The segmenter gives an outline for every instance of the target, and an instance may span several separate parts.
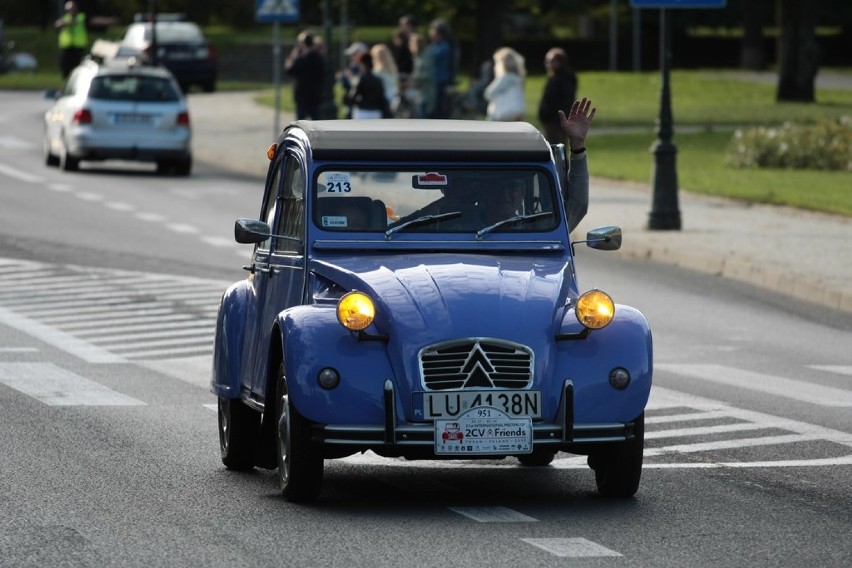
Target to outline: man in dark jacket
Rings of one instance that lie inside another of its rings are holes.
[[[360,67],[359,79],[344,96],[344,104],[352,106],[352,119],[374,119],[387,118],[391,117],[389,102],[385,96],[384,85],[382,80],[372,72],[373,63],[371,54],[367,52],[358,56],[357,61]]]
[[[565,135],[560,122],[559,110],[565,108],[575,100],[577,89],[577,77],[567,64],[567,56],[564,50],[560,48],[552,48],[546,53],[545,61],[548,77],[540,103],[538,117],[544,131],[545,138],[552,144],[566,142]]]
[[[308,119],[316,120],[321,118],[320,113],[325,75],[324,69],[325,65],[323,55],[317,50],[312,33],[305,31],[299,34],[296,45],[285,63],[285,71],[294,79],[294,100],[296,108],[296,116],[297,120]]]

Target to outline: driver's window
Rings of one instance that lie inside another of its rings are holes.
[[[280,184],[283,159],[278,159],[276,163],[268,184],[266,188],[266,192],[260,216],[260,220],[266,222],[270,227],[274,227],[274,221],[277,210],[279,189]],[[271,239],[267,239],[258,244],[258,249],[267,250],[271,247]]]
[[[274,234],[289,237],[285,239],[277,239],[276,250],[287,253],[301,254],[303,250],[304,210],[304,175],[299,161],[294,155],[287,155],[284,160],[283,173],[283,180],[280,203],[281,212]]]

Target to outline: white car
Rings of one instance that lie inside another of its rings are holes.
[[[192,167],[190,118],[186,97],[167,69],[127,64],[100,65],[92,60],[86,60],[72,72],[63,89],[57,93],[54,104],[45,114],[44,131],[44,154],[46,166],[59,165],[64,171],[77,171],[81,161],[98,161],[111,159],[156,162],[158,174],[171,172],[184,176],[189,175]]]

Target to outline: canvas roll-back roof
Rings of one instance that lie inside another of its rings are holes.
[[[537,129],[526,122],[499,122],[464,120],[398,119],[378,119],[374,120],[342,120],[296,121],[287,128],[300,128],[309,140],[314,158],[320,160],[359,160],[424,161],[549,161],[551,157],[549,145]]]

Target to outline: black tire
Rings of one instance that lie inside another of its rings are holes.
[[[549,465],[553,460],[555,456],[555,450],[545,449],[540,448],[538,449],[534,449],[532,453],[528,454],[518,455],[516,456],[522,466],[535,467],[540,467]]]
[[[67,149],[67,144],[63,144],[63,148],[61,153],[59,157],[59,161],[58,165],[63,171],[70,172],[74,172],[79,170],[79,164],[80,160],[70,155]]]
[[[644,446],[644,413],[634,421],[634,438],[612,449],[595,453],[589,455],[588,464],[594,470],[597,488],[600,493],[607,497],[629,498],[637,492],[641,476]]]
[[[169,174],[172,170],[173,166],[173,162],[166,160],[158,160],[156,163],[156,173],[159,175],[164,175]]]
[[[218,415],[221,460],[228,469],[237,470],[248,470],[254,468],[254,451],[260,428],[260,414],[246,406],[243,402],[237,399],[225,399],[219,396],[218,403]]]
[[[278,473],[280,488],[285,499],[291,502],[307,502],[315,500],[319,497],[322,484],[324,463],[320,449],[311,439],[311,423],[296,411],[289,397],[284,363],[280,362],[278,373],[277,394],[277,408],[278,426],[276,430],[276,451],[278,463]]]
[[[174,166],[175,175],[185,177],[190,175],[192,167],[192,161],[191,157],[186,158],[186,159],[176,162]]]

